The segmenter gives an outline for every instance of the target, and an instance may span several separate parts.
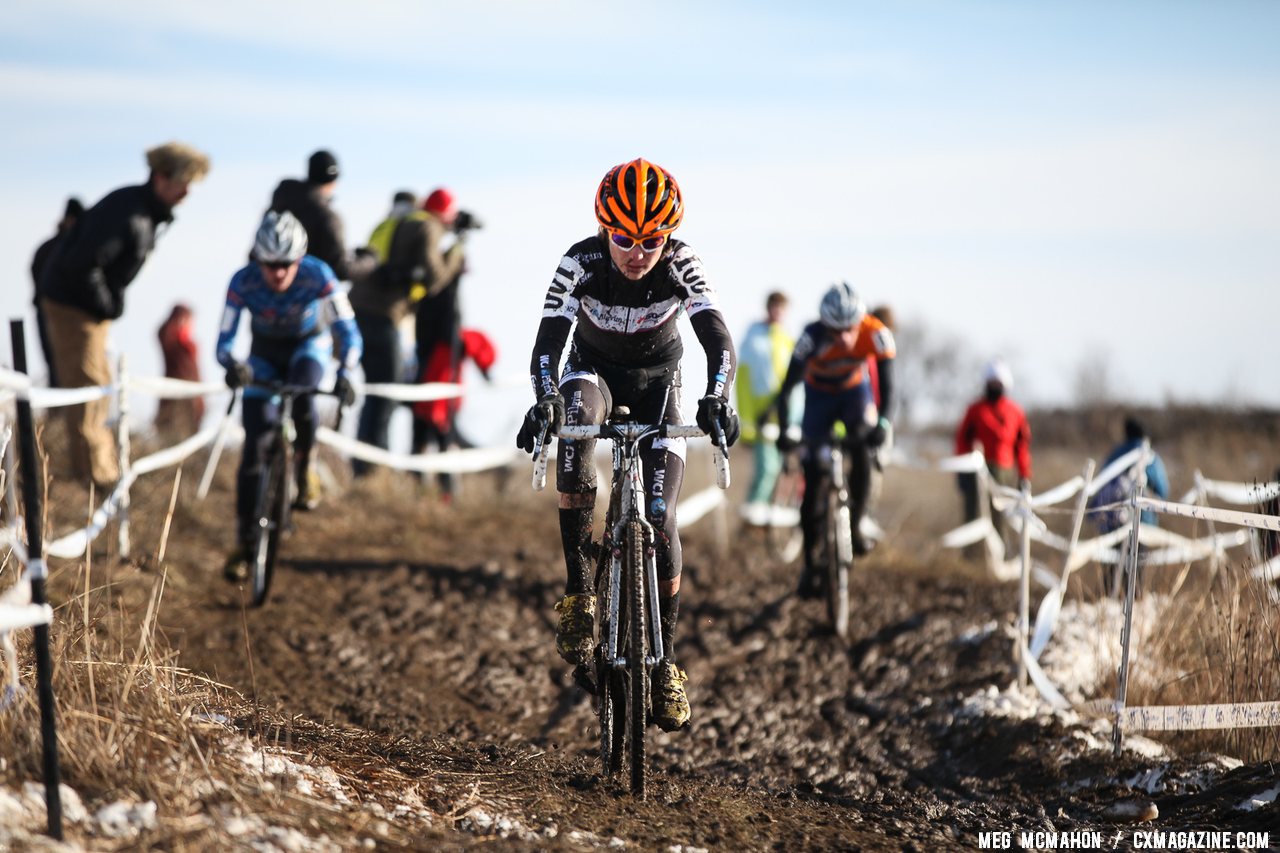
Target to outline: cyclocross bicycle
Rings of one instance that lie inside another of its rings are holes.
[[[646,729],[650,716],[650,679],[652,670],[665,655],[660,625],[656,555],[654,545],[655,530],[644,514],[645,501],[640,450],[647,438],[697,438],[706,434],[694,425],[651,425],[629,421],[629,408],[619,405],[604,425],[564,426],[555,433],[562,439],[607,439],[612,441],[612,475],[611,496],[597,562],[595,585],[600,607],[593,664],[578,667],[574,678],[596,697],[596,710],[600,720],[600,755],[604,776],[613,776],[622,769],[625,740],[629,761],[631,793],[643,799],[646,785]],[[533,486],[539,492],[545,487],[550,435],[545,431],[535,444]],[[717,428],[713,444],[718,486],[729,487],[728,455],[723,434]]]
[[[264,472],[260,478],[255,502],[254,523],[250,553],[251,606],[258,607],[265,603],[272,579],[281,539],[292,530],[291,518],[296,489],[294,446],[296,431],[293,416],[293,407],[296,397],[308,394],[332,395],[333,391],[324,391],[308,386],[273,382],[251,384],[245,387],[265,391],[279,401],[280,415],[264,460]],[[340,405],[338,413],[338,429],[341,424],[343,410]]]

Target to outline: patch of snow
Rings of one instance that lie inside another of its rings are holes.
[[[1235,809],[1241,811],[1252,811],[1275,802],[1280,795],[1280,784],[1268,790],[1254,795],[1238,804]]]
[[[1032,719],[1048,711],[1048,706],[1043,704],[1034,695],[1020,691],[1015,684],[1002,691],[992,684],[977,693],[965,698],[955,716],[960,719],[971,719],[983,716],[995,716],[1023,720]]]
[[[73,823],[80,823],[88,819],[88,813],[76,791],[64,784],[60,784],[58,789],[60,796],[63,820]],[[29,781],[24,783],[22,796],[24,809],[43,820],[47,813],[45,797],[46,791],[44,784]]]
[[[111,838],[134,838],[145,830],[154,829],[157,825],[157,807],[154,802],[132,803],[123,800],[101,807],[94,815],[94,830],[96,834]]]
[[[1121,602],[1108,598],[1090,602],[1071,600],[1062,605],[1053,636],[1038,662],[1048,676],[1068,700],[1077,705],[1092,697],[1100,683],[1119,669],[1121,652],[1120,637],[1123,624],[1123,606]],[[1130,661],[1131,671],[1151,664],[1142,654],[1159,625],[1159,614],[1167,602],[1166,596],[1147,595],[1135,601]]]

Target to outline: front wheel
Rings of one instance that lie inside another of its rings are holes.
[[[252,606],[259,607],[265,603],[270,589],[281,538],[289,522],[288,516],[290,503],[289,489],[291,454],[287,445],[275,445],[269,453],[270,461],[260,483],[256,516],[258,528],[256,532],[252,569]]]
[[[642,527],[637,520],[627,525],[623,568],[624,582],[628,591],[628,646],[626,655],[629,687],[627,728],[629,737],[629,750],[631,791],[634,796],[643,799],[646,791],[646,734],[649,704],[649,674],[646,660],[648,645],[645,576],[645,542]]]
[[[827,557],[827,599],[828,613],[835,633],[843,639],[848,633],[849,608],[848,591],[849,571],[852,560],[852,537],[851,514],[847,501],[842,499],[838,492],[833,490],[829,499],[827,534],[828,538]]]

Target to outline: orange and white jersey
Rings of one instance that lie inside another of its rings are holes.
[[[793,369],[798,361],[803,370],[804,382],[816,389],[828,391],[842,391],[856,386],[864,380],[866,359],[873,356],[879,359],[893,359],[897,353],[892,333],[880,320],[870,315],[865,315],[851,344],[847,342],[846,336],[819,323],[813,323],[805,328],[793,352]]]

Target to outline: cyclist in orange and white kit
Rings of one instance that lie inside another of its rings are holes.
[[[738,418],[728,403],[736,364],[734,347],[721,314],[718,297],[704,277],[702,263],[691,247],[670,236],[683,221],[683,198],[669,171],[639,158],[612,168],[600,183],[596,198],[597,233],[571,246],[561,260],[547,293],[531,361],[531,380],[538,402],[527,412],[516,443],[529,453],[546,426],[602,424],[616,405],[627,405],[636,422],[679,424],[682,342],[676,318],[685,312],[707,357],[707,383],[697,409],[697,426],[708,432],[717,424],[731,446],[739,435]],[[653,704],[655,722],[667,732],[686,726],[691,713],[684,686],[687,675],[677,667],[673,654],[682,561],[675,511],[684,469],[685,439],[654,437],[641,449],[648,519],[655,528],[662,640],[668,655],[654,669]],[[596,492],[595,440],[560,440],[556,459],[560,525],[568,577],[564,596],[558,603],[557,650],[569,663],[583,664],[592,653],[596,600],[589,577],[591,541]],[[561,376],[560,358],[572,330],[572,344]]]
[[[896,350],[892,332],[877,318],[868,314],[866,305],[848,282],[831,286],[820,303],[820,321],[806,326],[796,345],[782,387],[770,410],[777,410],[780,423],[788,423],[790,392],[800,381],[804,381],[805,405],[801,426],[805,491],[800,513],[804,545],[804,568],[798,590],[802,598],[822,595],[821,575],[818,569],[820,543],[824,542],[824,514],[819,511],[826,490],[822,459],[832,440],[832,431],[838,420],[846,428],[846,457],[851,461],[850,496],[853,547],[856,554],[866,554],[870,547],[858,531],[871,483],[872,453],[885,441],[894,394],[894,360]],[[876,407],[865,375],[867,358],[875,357],[879,373],[880,408]],[[794,449],[797,443],[784,431],[776,442],[783,453]]]

